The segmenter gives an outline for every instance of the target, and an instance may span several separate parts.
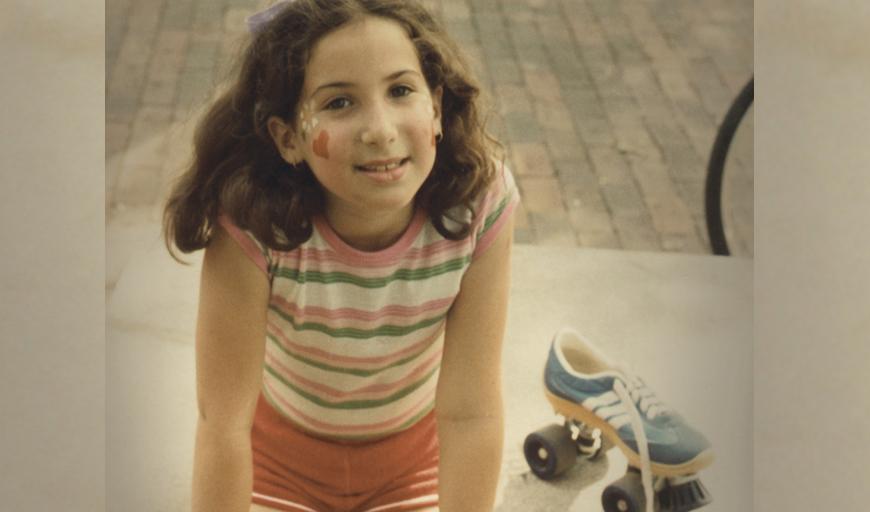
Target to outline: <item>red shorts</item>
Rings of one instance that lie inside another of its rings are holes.
[[[382,439],[370,442],[345,442],[322,439],[303,432],[282,417],[261,395],[258,402],[252,432],[253,468],[253,503],[285,511],[325,512],[352,511],[393,512],[417,510],[438,505],[438,465],[439,455],[436,420],[433,411],[409,429]]]

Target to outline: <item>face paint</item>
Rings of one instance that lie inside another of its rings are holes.
[[[316,117],[314,117],[312,112],[313,108],[313,102],[309,101],[303,105],[303,107],[300,112],[300,119],[302,136],[303,140],[307,139],[309,134],[315,129],[319,121]]]
[[[328,160],[329,159],[328,146],[329,136],[327,132],[324,130],[319,133],[318,137],[314,141],[312,147],[314,154]]]

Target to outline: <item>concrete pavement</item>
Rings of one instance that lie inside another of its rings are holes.
[[[716,455],[715,463],[701,475],[714,500],[706,512],[751,510],[752,470],[752,346],[753,276],[751,259],[712,256],[517,245],[514,252],[510,310],[503,352],[503,375],[506,417],[504,450],[497,512],[600,511],[600,495],[605,486],[625,473],[626,459],[615,449],[596,462],[582,462],[562,478],[548,483],[533,477],[521,453],[525,435],[556,420],[543,395],[541,376],[551,335],[563,325],[580,330],[609,356],[629,367],[712,441]],[[156,242],[135,257],[124,273],[107,308],[107,500],[108,510],[181,512],[188,510],[196,413],[193,342],[200,256],[191,258],[191,267],[180,266]]]

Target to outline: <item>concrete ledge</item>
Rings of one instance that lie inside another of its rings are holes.
[[[520,450],[525,435],[555,419],[542,395],[541,374],[551,335],[560,327],[569,324],[597,342],[606,353],[634,369],[668,402],[712,439],[718,460],[702,476],[714,499],[708,511],[751,510],[752,468],[752,260],[701,256],[516,245],[514,256],[511,304],[504,351],[504,380],[506,407],[506,439],[498,511],[600,510],[600,493],[607,484],[623,474],[626,461],[616,449],[595,463],[583,462],[558,482],[541,482],[530,474]],[[180,511],[189,509],[189,492],[195,419],[193,339],[201,253],[190,258],[193,264],[186,268],[173,261],[159,242],[133,258],[120,277],[108,305],[107,441],[108,509],[132,511]]]

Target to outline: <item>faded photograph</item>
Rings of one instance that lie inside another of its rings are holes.
[[[436,510],[559,511],[750,510],[752,501],[752,372],[754,217],[753,0],[427,0],[421,3],[401,0],[107,0],[106,5],[106,89],[107,507],[112,510],[212,511],[218,503],[240,510]]]

